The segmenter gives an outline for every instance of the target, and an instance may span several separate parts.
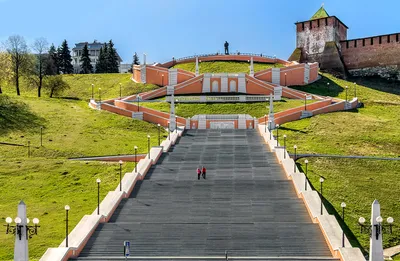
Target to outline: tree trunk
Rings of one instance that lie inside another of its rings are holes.
[[[38,93],[38,97],[41,97],[41,93],[42,83],[43,78],[42,80],[42,76],[40,76],[39,80]]]
[[[38,93],[38,97],[41,97],[41,90],[42,86],[43,74],[42,69],[43,71],[42,66],[42,58],[43,60],[41,53],[39,56],[40,61],[39,62],[39,80]]]
[[[2,94],[2,90],[0,85],[0,94]]]
[[[16,72],[15,76],[15,80],[16,86],[17,95],[20,96],[19,81],[19,69],[17,65],[16,69],[15,74]]]

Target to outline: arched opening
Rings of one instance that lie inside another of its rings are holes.
[[[230,93],[231,92],[237,92],[236,87],[236,81],[235,80],[231,80],[229,86]]]
[[[219,84],[217,80],[214,80],[212,83],[212,92],[219,92]]]

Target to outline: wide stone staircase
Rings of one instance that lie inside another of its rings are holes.
[[[301,199],[297,199],[292,183],[286,177],[273,154],[269,152],[260,135],[254,130],[188,130],[168,153],[164,153],[156,165],[152,167],[143,181],[138,183],[129,198],[123,200],[109,222],[100,225],[90,239],[77,260],[123,260],[123,242],[126,240],[131,242],[131,255],[137,260],[155,259],[160,260],[225,260],[227,253],[228,259],[297,261],[340,260],[332,257],[318,224],[313,224]],[[206,166],[207,170],[206,179],[197,180],[196,167]]]

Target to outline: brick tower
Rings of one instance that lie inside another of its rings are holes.
[[[295,23],[296,25],[296,48],[289,59],[290,61],[307,62],[318,62],[321,69],[334,69],[344,73],[345,69],[340,53],[341,53],[341,46],[340,41],[347,40],[347,31],[348,27],[335,16],[330,16],[322,5],[320,9],[312,16],[310,20]]]

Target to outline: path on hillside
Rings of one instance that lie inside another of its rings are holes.
[[[276,260],[271,257],[280,257],[279,260],[339,260],[333,258],[317,224],[313,224],[302,201],[297,197],[292,184],[286,177],[273,154],[269,150],[256,130],[189,130],[168,153],[164,153],[155,166],[151,168],[143,181],[137,183],[129,198],[123,199],[108,223],[100,224],[81,253],[79,260],[117,260],[122,257],[123,241],[128,239],[131,243],[131,255],[142,260],[152,257],[167,260],[178,259],[172,257],[205,259],[215,257],[224,260],[226,250],[230,256],[256,258],[260,260]],[[197,180],[196,168],[203,165],[207,168],[207,179]]]

